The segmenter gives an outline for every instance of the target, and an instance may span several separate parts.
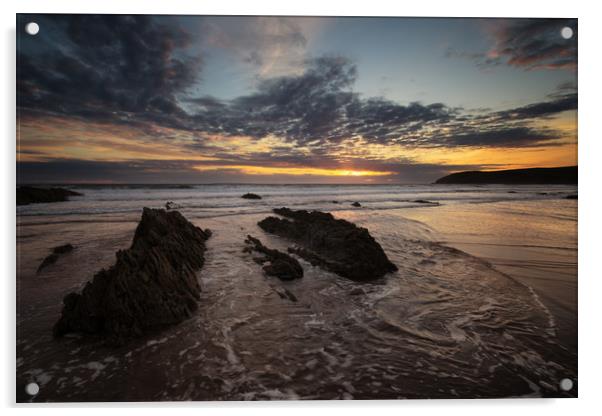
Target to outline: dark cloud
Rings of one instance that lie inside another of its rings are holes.
[[[556,97],[555,99],[548,101],[536,103],[508,110],[493,113],[491,116],[496,118],[498,120],[506,120],[529,119],[549,117],[565,111],[573,110],[577,110],[577,94],[575,93]]]
[[[230,111],[233,116],[225,121],[223,132],[241,134],[260,137],[272,134],[302,143],[318,139],[324,140],[339,139],[336,130],[345,120],[345,109],[356,97],[351,88],[356,79],[357,71],[355,66],[347,59],[340,57],[321,57],[307,62],[307,70],[299,76],[286,76],[263,80],[259,85],[255,93],[237,98],[231,103]]]
[[[189,182],[199,178],[199,174],[192,169],[190,162],[182,161],[139,161],[107,162],[65,159],[55,159],[42,162],[17,162],[17,173],[18,183],[23,184],[48,183],[104,183],[108,181],[120,183],[168,183]]]
[[[150,16],[98,15],[45,15],[38,18],[47,32],[53,29],[61,33],[61,42],[26,45],[18,51],[18,66],[17,70],[19,105],[26,108],[40,109],[77,116],[101,119],[129,118],[138,115],[145,117],[184,115],[177,101],[177,95],[185,91],[196,79],[200,70],[200,59],[180,53],[188,44],[189,39],[186,33],[175,28],[158,24]],[[27,21],[27,16],[20,15],[20,22]]]
[[[495,32],[496,45],[491,53],[502,58],[509,65],[529,69],[576,69],[577,59],[577,19],[517,19],[508,21],[508,24],[500,26]],[[574,36],[570,39],[564,39],[561,35],[561,31],[565,26],[572,29]]]
[[[208,96],[192,96],[189,91],[200,75],[201,57],[189,55],[190,36],[176,24],[164,25],[147,16],[85,15],[47,15],[36,17],[56,40],[39,46],[28,39],[18,50],[18,104],[21,115],[49,113],[118,125],[134,126],[156,140],[170,140],[158,125],[191,133],[190,152],[207,150],[204,136],[214,134],[229,136],[239,135],[260,138],[273,135],[295,145],[310,148],[314,157],[328,153],[347,140],[386,145],[397,144],[412,147],[521,147],[555,143],[559,137],[555,132],[533,127],[529,123],[534,120],[553,116],[563,111],[576,109],[576,94],[565,88],[546,101],[503,111],[472,113],[440,103],[424,104],[416,102],[404,105],[378,97],[364,98],[353,91],[358,69],[349,59],[339,56],[326,56],[304,60],[297,74],[260,79],[255,92],[230,100],[221,100]],[[560,28],[568,25],[576,29],[576,20],[538,19],[534,20],[510,20],[496,32],[498,58],[507,60],[508,64],[533,68],[539,65],[560,65],[559,56],[574,61],[574,41],[563,41],[559,34]],[[305,41],[298,29],[285,20],[274,35],[267,31],[261,41],[303,45]],[[20,24],[31,17],[20,15]],[[217,39],[218,44],[232,40]]]
[[[577,19],[512,19],[500,20],[496,19],[492,25],[490,20],[486,25],[493,38],[494,46],[488,51],[473,52],[459,51],[455,49],[449,49],[446,54],[447,57],[459,58],[471,60],[482,69],[487,69],[501,65],[507,65],[527,70],[546,69],[563,69],[576,70],[577,64]],[[566,27],[572,28],[573,36],[569,39],[564,39],[561,35],[561,30]]]
[[[559,139],[561,136],[554,132],[544,129],[536,129],[525,126],[512,126],[508,127],[494,127],[483,129],[478,129],[456,132],[449,135],[440,137],[441,142],[441,146],[448,147],[532,147],[542,145],[550,145],[549,141]]]

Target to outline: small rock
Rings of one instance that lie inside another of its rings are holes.
[[[241,198],[246,199],[252,199],[257,200],[262,199],[262,197],[256,194],[252,193],[247,193],[243,195],[242,194]]]
[[[68,201],[69,196],[82,196],[82,194],[77,192],[62,188],[38,188],[27,186],[22,186],[17,188],[16,193],[16,205],[27,205],[33,203],[42,203],[61,202]]]
[[[53,249],[53,253],[58,254],[62,254],[70,252],[74,249],[73,245],[69,244],[63,244],[65,245],[58,246]]]
[[[165,205],[165,209],[168,210],[176,209],[180,208],[179,205],[172,201],[167,201]]]
[[[282,280],[291,280],[303,277],[303,269],[297,260],[291,256],[287,254],[274,249],[270,249],[262,244],[260,240],[248,235],[245,241],[248,245],[248,251],[255,251],[264,255],[263,257],[252,259],[257,263],[263,265],[263,269],[266,274],[270,276],[275,276]]]
[[[564,198],[567,199],[576,200],[578,199],[578,195],[576,194],[571,194],[573,195],[568,195]]]
[[[60,255],[65,254],[72,251],[75,248],[70,244],[67,244],[55,247],[54,246],[52,253],[45,258],[37,269],[37,273],[40,273],[42,269],[50,265],[55,263],[59,259]]]
[[[353,202],[351,205],[355,207],[360,207],[362,206],[359,202],[355,201],[357,202]]]
[[[274,289],[279,296],[279,297],[283,299],[287,299],[293,302],[297,302],[298,300],[296,296],[286,288],[274,288]]]

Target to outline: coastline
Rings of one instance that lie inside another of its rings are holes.
[[[59,314],[61,296],[82,286],[96,271],[113,263],[116,250],[127,247],[136,224],[136,215],[111,214],[118,222],[99,224],[92,219],[73,223],[67,215],[55,216],[53,221],[32,221],[36,216],[27,216],[17,225],[20,307],[18,314],[18,375],[39,379],[44,390],[54,392],[36,397],[40,401],[121,400],[160,400],[382,398],[454,398],[471,393],[477,397],[532,396],[554,396],[553,377],[557,371],[576,374],[576,355],[564,346],[551,349],[550,318],[531,293],[477,257],[451,249],[458,242],[446,241],[433,219],[452,219],[451,210],[459,213],[466,206],[485,211],[501,202],[478,204],[454,203],[426,207],[414,203],[413,208],[371,209],[365,197],[363,209],[334,208],[334,215],[369,229],[400,270],[373,284],[354,284],[301,261],[307,275],[298,281],[283,283],[267,278],[243,251],[245,234],[258,235],[266,245],[286,252],[286,241],[260,232],[256,223],[267,215],[246,210],[226,216],[222,209],[191,220],[196,225],[214,230],[214,237],[208,241],[207,264],[199,274],[202,289],[199,312],[192,319],[116,350],[107,349],[74,334],[57,343],[47,331]],[[38,277],[33,272],[48,248],[68,241],[77,248]],[[299,303],[282,300],[276,292],[280,284],[295,295]],[[475,390],[472,362],[479,362],[478,371],[485,384]],[[519,372],[529,381],[510,388],[505,385]],[[435,380],[443,389],[424,389]],[[373,365],[363,365],[360,358],[369,356]],[[498,350],[511,336],[512,344]],[[576,205],[576,201],[559,200],[563,204]],[[506,362],[505,367],[497,367],[495,362]],[[422,390],[413,388],[412,383],[423,386]]]

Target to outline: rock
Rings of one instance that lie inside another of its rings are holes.
[[[254,199],[258,200],[263,198],[262,197],[256,194],[252,193],[247,193],[243,195],[242,194],[241,198],[248,199]]]
[[[63,300],[64,305],[61,316],[53,329],[54,335],[58,337],[71,332],[97,334],[106,338],[109,343],[120,345],[129,338],[142,335],[148,330],[179,322],[189,317],[198,306],[200,288],[195,271],[200,270],[204,263],[205,243],[210,234],[189,222],[177,211],[144,208],[130,248],[116,252],[116,263],[108,269],[101,270],[85,286],[81,293],[70,293]]]
[[[360,203],[356,201],[355,203],[354,201],[351,205],[355,207],[361,207],[361,204]]]
[[[279,296],[283,299],[287,299],[293,302],[298,302],[298,300],[296,296],[286,288],[278,288],[276,291]]]
[[[573,195],[568,195],[564,198],[567,199],[577,200],[578,199],[578,195],[576,194],[571,194]]]
[[[411,201],[415,203],[428,204],[439,205],[439,203],[437,202],[428,201],[428,200],[427,200],[420,199],[416,200]]]
[[[282,280],[291,280],[303,277],[303,269],[297,260],[291,256],[287,254],[274,249],[270,249],[263,245],[260,240],[248,235],[245,241],[249,246],[249,251],[253,250],[262,254],[263,254],[263,257],[252,259],[257,263],[263,265],[263,269],[266,274],[270,276],[275,276]]]
[[[52,251],[56,254],[64,254],[70,252],[74,249],[73,245],[69,244],[67,244],[55,247]]]
[[[38,188],[26,186],[17,187],[16,194],[16,201],[17,205],[27,205],[33,203],[39,203],[62,202],[67,201],[69,196],[82,196],[82,194],[77,192],[62,188]]]
[[[50,265],[55,263],[57,261],[61,254],[65,254],[72,251],[75,248],[70,244],[66,244],[64,245],[58,246],[53,249],[52,253],[45,258],[37,269],[37,273],[40,273],[42,269]]]
[[[270,216],[257,223],[265,231],[294,241],[299,247],[289,248],[289,252],[296,254],[315,265],[356,281],[368,281],[381,277],[387,273],[396,271],[397,267],[388,259],[382,248],[374,239],[367,230],[342,219],[336,219],[330,214],[317,211],[310,212],[303,210],[296,211],[286,208],[274,209],[275,213],[287,218],[281,218]]]
[[[332,200],[332,203],[335,204],[339,204],[339,201],[335,200]]]
[[[165,209],[168,210],[176,209],[180,208],[180,206],[174,202],[172,201],[167,201],[165,205]]]

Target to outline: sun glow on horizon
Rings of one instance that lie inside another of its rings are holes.
[[[261,166],[239,165],[198,165],[193,168],[201,172],[212,171],[236,171],[248,175],[285,175],[300,176],[304,175],[315,176],[348,176],[355,177],[378,176],[387,176],[392,175],[396,172],[384,171],[356,170],[348,169],[334,169],[322,168],[300,167],[273,167]]]

